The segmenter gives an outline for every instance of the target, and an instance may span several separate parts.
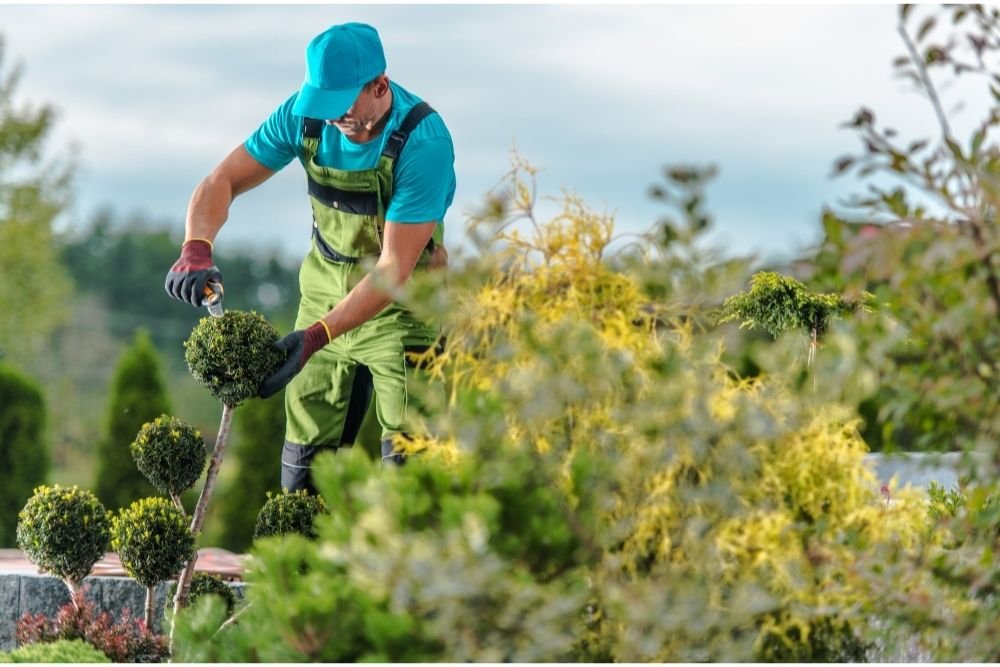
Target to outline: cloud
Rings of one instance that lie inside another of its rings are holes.
[[[761,243],[787,247],[785,239],[815,231],[819,207],[847,186],[827,180],[832,160],[856,146],[852,134],[837,127],[864,103],[907,135],[934,132],[936,122],[927,104],[902,91],[891,75],[890,60],[901,51],[894,6],[586,5],[99,5],[4,5],[3,25],[9,53],[26,62],[20,96],[38,102],[52,102],[61,112],[53,143],[77,142],[81,149],[80,212],[105,204],[182,220],[191,189],[225,154],[248,136],[301,81],[304,44],[327,24],[364,20],[380,28],[392,78],[427,99],[442,113],[456,142],[458,190],[449,219],[449,239],[460,239],[462,221],[508,168],[511,145],[544,170],[539,178],[543,192],[574,188],[597,209],[616,210],[624,225],[645,226],[663,212],[645,194],[666,162],[717,163],[722,174],[709,193],[722,232],[738,244]],[[301,219],[305,238],[308,212],[301,191],[301,172],[295,166],[236,203],[240,225],[223,233],[298,248],[304,242],[288,230]]]

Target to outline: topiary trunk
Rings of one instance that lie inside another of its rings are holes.
[[[191,525],[191,531],[196,535],[200,532],[204,519],[208,503],[213,493],[217,477],[225,452],[231,430],[233,414],[235,407],[228,404],[223,404],[222,418],[213,453],[208,468],[204,485],[193,515]],[[188,593],[198,556],[196,549],[179,579],[174,601],[174,618],[179,613],[180,609],[186,605]],[[171,656],[173,653],[174,628],[177,624],[172,624],[170,638]]]

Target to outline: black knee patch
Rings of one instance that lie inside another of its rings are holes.
[[[331,450],[336,451],[336,448],[321,446],[305,446],[285,441],[283,448],[281,460],[281,487],[291,492],[305,490],[310,494],[319,495],[312,482],[311,469],[312,460],[319,452]]]

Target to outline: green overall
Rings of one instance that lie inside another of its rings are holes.
[[[308,482],[290,480],[307,474],[309,461],[319,448],[349,446],[353,443],[374,387],[376,402],[376,414],[382,429],[383,457],[401,463],[401,457],[390,457],[392,435],[407,432],[408,380],[415,367],[405,353],[425,350],[436,343],[439,333],[397,303],[391,303],[374,318],[334,339],[330,344],[316,352],[285,390],[286,426],[282,481],[286,488],[308,486]],[[393,166],[410,132],[432,109],[423,101],[414,107],[396,132],[391,133],[375,169],[350,171],[317,165],[316,160],[323,121],[306,119],[302,139],[313,218],[313,242],[299,273],[301,297],[295,328],[303,330],[327,314],[366,275],[382,248],[386,212],[393,188]],[[442,226],[440,222],[416,267],[425,269],[435,242],[440,243]]]

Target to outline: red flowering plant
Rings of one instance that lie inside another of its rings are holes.
[[[17,621],[16,638],[18,646],[64,640],[80,639],[88,643],[117,663],[132,662],[160,662],[168,658],[168,641],[166,637],[151,632],[142,619],[132,619],[130,610],[126,607],[118,621],[108,612],[97,612],[94,603],[87,599],[83,588],[73,594],[74,600],[61,607],[53,618],[43,614],[25,614]]]

